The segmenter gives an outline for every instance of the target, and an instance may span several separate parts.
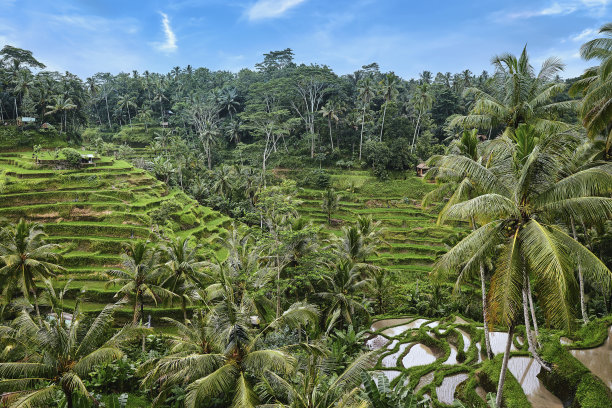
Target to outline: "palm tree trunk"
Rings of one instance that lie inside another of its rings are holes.
[[[108,124],[110,129],[112,127],[108,105],[108,95],[105,94],[105,102],[107,114]]]
[[[579,286],[580,294],[580,302],[582,318],[585,325],[589,322],[588,314],[586,308],[585,298],[584,291],[584,281],[581,264],[579,262],[578,267]],[[574,222],[573,217],[570,219],[572,231],[573,236],[574,240],[578,241]]]
[[[386,101],[385,104],[383,112],[383,115],[381,129],[379,141],[382,142],[382,138],[384,127],[386,112],[388,101]]]
[[[479,267],[480,271],[481,291],[482,304],[483,314],[483,324],[485,340],[485,349],[488,360],[489,359],[493,358],[493,355],[490,343],[490,337],[488,323],[487,298],[486,300],[486,286],[484,264],[480,263]],[[474,217],[471,217],[472,229],[475,231],[477,227]]]
[[[135,326],[138,322],[139,316],[139,297],[137,293],[136,295],[136,299],[134,304],[133,323]]]
[[[276,307],[276,316],[277,320],[280,316],[281,312],[281,287],[280,278],[281,270],[279,260],[277,254],[277,278],[276,276],[277,291],[276,298],[277,296]]]
[[[130,113],[129,106],[127,108],[128,116],[129,120],[130,128],[132,128],[132,124],[131,117]]]
[[[67,408],[73,408],[73,405],[72,392],[67,390],[64,390],[65,398],[66,398]]]
[[[539,348],[539,341],[538,343],[539,336],[539,332],[538,325],[535,313],[535,309],[533,301],[530,280],[527,280],[527,286],[529,302],[529,305],[533,322],[534,329],[536,337],[536,342],[537,343]]]
[[[187,316],[186,305],[186,301],[184,296],[182,296],[181,299],[181,307],[183,314],[185,324],[186,323],[188,319]]]
[[[365,113],[366,109],[365,106],[364,106],[362,118],[362,124],[360,137],[359,152],[359,160],[361,160],[362,156],[362,152],[363,136],[365,120]]]
[[[14,98],[15,114],[15,121],[17,121],[18,115],[17,99],[16,95]]]
[[[417,119],[417,123],[415,129],[414,136],[413,134],[413,139],[411,145],[411,152],[413,151],[415,143],[418,130],[420,122],[421,114],[421,112],[419,112],[419,115]]]
[[[329,137],[330,135],[331,148],[333,152],[334,149],[334,145],[332,133],[331,120],[328,115]]]
[[[514,324],[513,322],[509,328],[508,335],[508,339],[506,345],[499,379],[496,400],[496,407],[501,408],[502,406],[503,392],[503,388],[505,380],[507,369],[510,351],[514,332]]]
[[[480,262],[480,276],[481,284],[482,300],[483,316],[485,343],[486,354],[489,359],[493,358],[493,355],[490,343],[490,339],[488,323],[487,298],[486,300],[486,286],[484,269],[484,265]]]
[[[547,363],[543,361],[537,352],[532,335],[530,322],[527,290],[527,281],[529,279],[525,271],[524,276],[524,282],[522,291],[523,303],[523,311],[526,335],[528,344],[528,348],[536,362],[542,366],[546,371],[551,371],[551,369]]]

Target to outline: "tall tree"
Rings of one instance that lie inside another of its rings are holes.
[[[388,103],[396,98],[398,94],[397,85],[399,79],[393,72],[389,72],[391,73],[386,74],[384,78],[379,83],[380,88],[382,95],[385,100],[379,141],[382,141],[385,119]]]
[[[7,302],[11,300],[16,290],[20,291],[26,299],[33,297],[37,315],[40,319],[36,286],[36,282],[47,279],[64,270],[58,263],[59,257],[57,250],[59,246],[55,244],[49,244],[44,241],[45,235],[40,225],[29,223],[21,219],[17,224],[8,226],[1,231],[0,250],[0,259],[3,265],[0,269],[0,289]]]

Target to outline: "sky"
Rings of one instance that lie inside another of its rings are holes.
[[[252,68],[263,59],[262,55],[272,50],[293,49],[296,63],[315,63],[327,65],[340,75],[351,73],[372,62],[377,62],[383,72],[392,71],[406,79],[416,77],[424,70],[455,73],[468,69],[475,73],[491,69],[490,58],[507,51],[518,55],[525,45],[536,70],[548,56],[559,56],[567,66],[563,77],[577,77],[590,64],[580,59],[579,48],[582,43],[596,37],[600,26],[612,20],[612,0],[499,1],[493,0],[464,1],[364,0],[108,0],[104,1],[82,0],[0,0],[0,47],[8,44],[33,51],[35,57],[47,65],[48,70],[69,71],[84,78],[98,72],[116,73],[146,70],[165,73],[175,66],[207,67],[212,70],[238,71],[243,68]]]

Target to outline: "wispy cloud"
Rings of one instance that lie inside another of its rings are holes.
[[[568,15],[580,11],[584,11],[591,14],[601,15],[606,12],[608,6],[612,0],[568,0],[564,1],[556,1],[551,3],[545,7],[537,9],[532,9],[510,12],[504,12],[495,13],[498,18],[511,20],[538,17],[553,16],[559,16]]]
[[[598,30],[596,29],[591,28],[587,28],[578,34],[574,35],[570,37],[572,41],[576,42],[580,42],[593,38],[598,34]]]
[[[165,41],[162,43],[156,43],[155,45],[158,50],[165,52],[173,52],[178,49],[176,36],[172,29],[168,16],[164,12],[159,12],[162,17],[162,28],[164,32],[165,37]]]
[[[247,15],[250,21],[282,17],[288,10],[289,10],[297,6],[306,1],[307,0],[257,0],[247,11]]]

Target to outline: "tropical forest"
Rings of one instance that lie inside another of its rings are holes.
[[[0,45],[0,407],[329,408],[505,407],[612,408],[612,23],[603,23],[574,48],[575,60],[589,67],[577,75],[567,74],[563,57],[533,58],[530,43],[511,49],[498,48],[481,61],[484,71],[428,72],[406,77],[375,62],[354,65],[348,74],[316,61],[303,62],[293,47],[260,52],[256,64],[238,69],[207,69],[206,64],[175,66],[164,73],[138,69],[80,75],[61,70],[21,42]],[[169,44],[176,46],[168,16],[161,13]]]

